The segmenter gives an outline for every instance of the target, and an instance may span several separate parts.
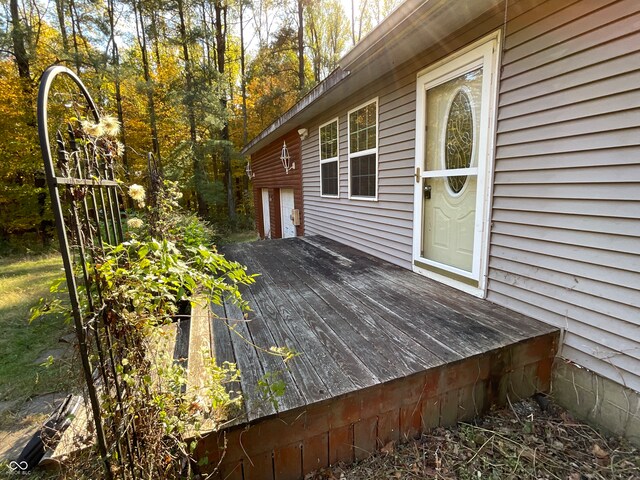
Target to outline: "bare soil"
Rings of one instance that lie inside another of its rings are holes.
[[[434,479],[549,479],[576,480],[613,479],[640,480],[640,451],[623,439],[603,435],[590,426],[576,420],[566,411],[544,397],[536,397],[490,413],[475,423],[461,423],[451,428],[437,428],[429,434],[403,444],[390,443],[382,447],[381,452],[366,460],[350,466],[340,465],[308,474],[304,480]]]

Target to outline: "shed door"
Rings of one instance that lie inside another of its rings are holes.
[[[416,182],[414,234],[414,266],[417,271],[470,291],[481,296],[484,282],[482,275],[485,263],[489,189],[487,180],[490,169],[493,108],[494,88],[493,84],[495,60],[494,40],[487,42],[418,77],[417,134]]]
[[[261,190],[262,198],[262,210],[264,233],[264,238],[271,238],[270,213],[269,194],[268,189],[264,188]]]
[[[281,219],[282,231],[282,238],[296,237],[296,229],[293,220],[292,212],[294,208],[294,193],[293,189],[280,189],[280,196]]]

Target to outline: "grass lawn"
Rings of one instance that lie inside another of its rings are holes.
[[[72,385],[77,384],[81,373],[79,365],[72,369],[70,355],[66,355],[60,360],[55,360],[50,366],[43,365],[50,354],[55,357],[65,350],[70,350],[69,344],[59,342],[60,338],[73,332],[73,325],[67,325],[61,316],[50,315],[30,323],[30,308],[38,303],[40,298],[50,297],[49,288],[53,281],[64,276],[61,258],[58,252],[38,255],[14,255],[0,256],[0,401],[23,401],[33,396],[60,391],[69,391]],[[256,231],[245,231],[231,233],[224,243],[231,243],[253,241],[257,239]],[[66,294],[61,300],[67,301]]]
[[[257,232],[254,230],[247,231],[232,232],[222,239],[220,243],[224,244],[241,243],[256,241],[259,238]]]
[[[0,258],[0,341],[0,401],[14,400],[22,401],[35,395],[59,391],[66,391],[78,376],[71,372],[71,356],[67,355],[48,366],[41,366],[50,354],[55,357],[62,352],[70,349],[69,345],[60,342],[61,337],[73,331],[72,325],[67,325],[62,317],[52,315],[29,323],[30,308],[38,302],[40,298],[50,296],[49,287],[52,281],[63,276],[61,257],[58,253],[35,256],[16,256]]]

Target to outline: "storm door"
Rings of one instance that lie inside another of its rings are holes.
[[[481,273],[485,265],[485,247],[487,224],[489,190],[487,180],[491,165],[494,98],[492,82],[494,75],[494,51],[497,38],[493,39],[419,76],[417,82],[417,113],[415,191],[414,269],[482,297],[484,280]]]

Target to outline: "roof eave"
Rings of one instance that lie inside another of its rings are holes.
[[[281,136],[280,130],[284,127],[293,128],[321,113],[322,108],[340,101],[340,98],[328,98],[327,93],[332,92],[339,96],[341,92],[336,87],[344,85],[343,91],[348,94],[351,82],[368,78],[366,73],[362,75],[354,73],[364,71],[372,62],[376,62],[376,73],[383,75],[404,61],[408,61],[414,46],[401,44],[393,49],[394,43],[418,31],[433,44],[445,38],[463,24],[476,18],[483,12],[500,4],[503,0],[474,0],[470,4],[465,0],[408,0],[395,10],[340,60],[340,66],[314,88],[291,108],[247,144],[240,153],[245,154],[252,154]],[[318,102],[321,97],[325,97],[326,102]],[[428,48],[427,44],[419,48]]]
[[[324,95],[348,76],[350,72],[338,67],[325,79],[317,85],[292,107],[247,144],[240,153],[244,155],[248,155],[253,153],[266,143],[270,141],[274,133],[287,123],[293,123],[297,115],[299,114],[319,98]]]
[[[371,48],[387,36],[398,24],[402,23],[402,19],[408,16],[417,8],[433,0],[408,0],[402,4],[391,13],[388,18],[375,27],[366,37],[356,45],[338,62],[339,66],[329,75],[286,112],[242,148],[241,154],[248,155],[254,153],[273,139],[275,132],[288,123],[292,123],[298,114],[349,76],[348,66],[361,57]]]

